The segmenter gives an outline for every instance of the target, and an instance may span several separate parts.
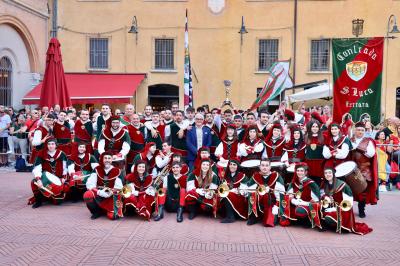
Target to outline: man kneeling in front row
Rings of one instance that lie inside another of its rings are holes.
[[[34,196],[29,200],[29,204],[33,203],[32,208],[39,208],[44,200],[48,200],[58,205],[64,200],[66,191],[68,186],[65,185],[67,173],[67,158],[64,152],[56,148],[56,141],[53,137],[47,140],[47,148],[40,151],[36,158],[34,168],[32,172],[35,177],[31,182],[31,186]]]
[[[92,214],[91,219],[95,219],[99,217],[104,213],[106,213],[107,217],[113,220],[122,217],[122,204],[120,191],[123,187],[121,179],[121,170],[112,165],[113,157],[112,153],[108,152],[104,152],[100,157],[99,164],[86,182],[86,186],[87,190],[83,196],[85,203]]]

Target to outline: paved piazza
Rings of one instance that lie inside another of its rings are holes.
[[[7,172],[3,168],[0,172],[0,265],[7,265],[123,265],[223,265],[227,264],[234,265],[252,264],[267,265],[400,265],[400,192],[390,192],[382,195],[378,207],[367,207],[367,217],[364,221],[375,230],[367,236],[359,236],[352,234],[341,235],[297,227],[281,228],[266,228],[258,224],[250,227],[243,222],[225,225],[214,219],[201,216],[192,221],[188,221],[186,213],[184,222],[180,224],[176,223],[174,214],[167,214],[162,222],[146,222],[134,216],[115,221],[107,220],[104,216],[92,222],[88,211],[83,203],[66,203],[61,206],[46,205],[34,210],[26,203],[31,194],[29,183],[32,176],[28,173],[19,173]]]

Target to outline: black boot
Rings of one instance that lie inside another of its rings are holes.
[[[101,211],[97,204],[94,202],[90,203],[87,203],[87,206],[92,215],[91,214],[91,219],[94,220],[100,217],[101,215]]]
[[[177,222],[179,223],[183,221],[183,208],[181,205],[177,210]]]
[[[254,214],[251,214],[248,219],[247,224],[248,225],[253,225],[257,223],[258,221]]]
[[[34,195],[35,199],[35,203],[32,206],[32,208],[39,208],[42,204],[42,195],[39,193]]]
[[[197,215],[196,210],[196,205],[188,205],[189,215],[189,220],[193,220],[196,216]]]
[[[79,192],[77,188],[75,187],[71,187],[70,193],[71,197],[71,201],[74,203],[78,202],[80,198]]]
[[[359,216],[360,218],[364,218],[366,217],[365,210],[365,204],[366,206],[365,202],[359,202],[358,204]]]
[[[231,205],[228,201],[229,200],[224,200],[224,203],[226,211],[226,217],[220,222],[223,223],[231,223],[235,222],[234,210],[233,209]]]
[[[159,205],[158,209],[158,213],[156,217],[154,217],[154,221],[158,221],[162,219],[163,219],[164,215],[164,205]]]

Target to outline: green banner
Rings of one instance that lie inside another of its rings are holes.
[[[361,38],[355,39],[332,39],[333,67],[333,99],[334,103],[333,114],[333,120],[340,124],[350,116],[354,122],[370,119],[373,124],[379,124],[381,115],[381,90],[382,78],[383,56],[383,51],[384,37],[378,37],[366,39]]]

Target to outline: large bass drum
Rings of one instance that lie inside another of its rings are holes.
[[[353,161],[348,161],[338,165],[335,167],[336,173],[336,177],[341,179],[347,183],[350,187],[352,191],[354,196],[364,191],[367,187],[367,182],[363,176],[362,175],[355,162]]]

